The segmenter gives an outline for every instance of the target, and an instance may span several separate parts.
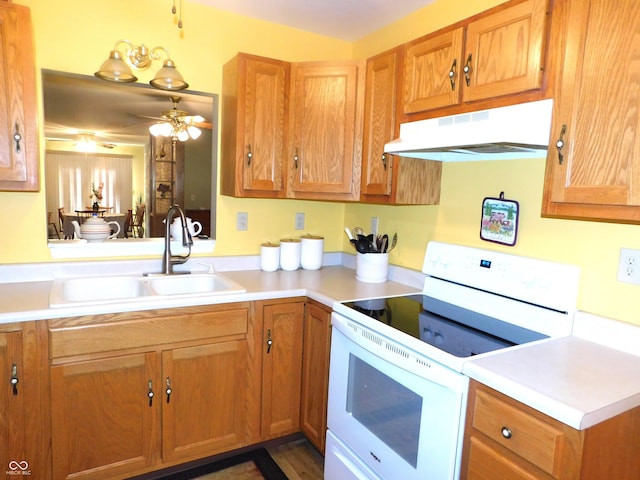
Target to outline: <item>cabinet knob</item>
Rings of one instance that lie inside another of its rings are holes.
[[[449,77],[451,86],[451,90],[454,91],[455,89],[455,79],[457,64],[457,59],[454,59],[454,60],[450,69],[449,73]]]
[[[247,166],[250,166],[251,164],[251,160],[253,155],[252,152],[251,144],[248,144],[248,151],[246,156],[247,158]]]
[[[166,400],[168,404],[170,401],[170,397],[172,393],[172,391],[170,377],[167,377],[166,380],[166,389],[165,391],[167,398]]]
[[[294,158],[294,164],[296,171],[298,168],[299,156],[298,152],[298,148],[296,148]]]
[[[16,146],[16,152],[20,153],[21,151],[21,145],[20,143],[22,139],[21,133],[20,135],[19,131],[19,127],[17,121],[15,124],[13,138],[15,142]]]
[[[148,383],[148,393],[147,393],[149,400],[149,406],[152,406],[152,402],[154,395],[154,393],[152,385],[152,380],[149,380]]]
[[[506,439],[510,439],[512,436],[512,432],[507,426],[503,426],[501,430],[501,432],[502,436]]]
[[[382,162],[384,170],[387,170],[387,157],[386,153],[383,153],[381,157]]]
[[[267,354],[271,353],[270,352],[271,347],[273,343],[273,341],[271,335],[271,331],[269,330],[267,330]]]
[[[11,374],[10,384],[12,387],[13,396],[18,394],[17,388],[17,384],[20,382],[19,381],[17,374],[17,366],[18,365],[14,364],[12,365]]]
[[[466,85],[470,87],[470,75],[472,71],[471,64],[472,58],[472,54],[469,54],[465,65],[463,69],[463,70],[465,77]]]
[[[560,135],[557,141],[556,142],[556,150],[557,148],[558,159],[559,165],[562,165],[564,160],[564,154],[563,149],[565,145],[564,138],[564,136],[566,132],[566,124],[563,124],[561,130]]]

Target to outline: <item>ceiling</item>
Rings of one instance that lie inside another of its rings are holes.
[[[78,140],[78,131],[94,132],[96,141],[144,145],[149,141],[148,128],[155,120],[141,117],[160,117],[163,111],[174,108],[170,98],[174,94],[181,97],[178,108],[192,115],[201,115],[210,123],[214,114],[212,96],[195,94],[187,92],[165,92],[143,84],[115,84],[103,81],[91,76],[61,74],[57,72],[43,71],[43,97],[45,121],[44,131],[47,139]],[[434,0],[206,0],[192,0],[202,4],[243,15],[349,41],[357,40],[433,2]],[[184,28],[188,28],[188,17],[184,17]]]
[[[392,23],[409,14],[430,4],[436,0],[193,0],[195,2],[246,16],[280,24],[323,35],[348,41],[356,41],[371,33]],[[184,28],[188,28],[188,11],[185,11]]]
[[[124,144],[144,145],[148,143],[149,136],[148,127],[157,121],[163,112],[173,108],[171,96],[175,95],[180,97],[177,109],[186,111],[190,115],[200,115],[210,122],[214,113],[213,106],[213,99],[212,95],[162,91],[141,83],[129,84],[120,84],[103,81],[91,76],[76,75],[43,70],[44,131],[46,139],[77,140],[81,132],[94,133],[96,141]]]

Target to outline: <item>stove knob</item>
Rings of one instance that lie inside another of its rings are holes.
[[[436,345],[442,345],[444,341],[444,339],[442,335],[437,333],[434,336],[434,341]]]
[[[431,340],[433,337],[433,333],[432,331],[428,329],[424,329],[423,331],[423,335],[425,340]]]

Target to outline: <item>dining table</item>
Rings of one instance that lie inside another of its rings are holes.
[[[84,219],[89,217],[96,212],[92,210],[76,210],[75,213],[63,214],[63,234],[65,239],[73,239],[75,236],[75,231],[73,221],[77,221],[80,226],[83,220]],[[111,213],[105,210],[98,210],[97,214],[107,222],[116,221],[120,227],[120,230],[117,236],[119,238],[124,238],[125,234],[125,224],[127,213]]]

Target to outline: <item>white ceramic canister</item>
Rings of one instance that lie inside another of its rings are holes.
[[[261,245],[261,270],[268,272],[272,272],[278,270],[280,261],[280,244],[268,242]]]
[[[288,239],[280,239],[280,266],[282,270],[291,271],[296,270],[300,267],[301,255],[301,243],[300,239],[290,238]]]
[[[308,234],[301,236],[301,265],[303,269],[312,270],[320,269],[322,265],[324,249],[324,238],[320,236],[316,236]]]

